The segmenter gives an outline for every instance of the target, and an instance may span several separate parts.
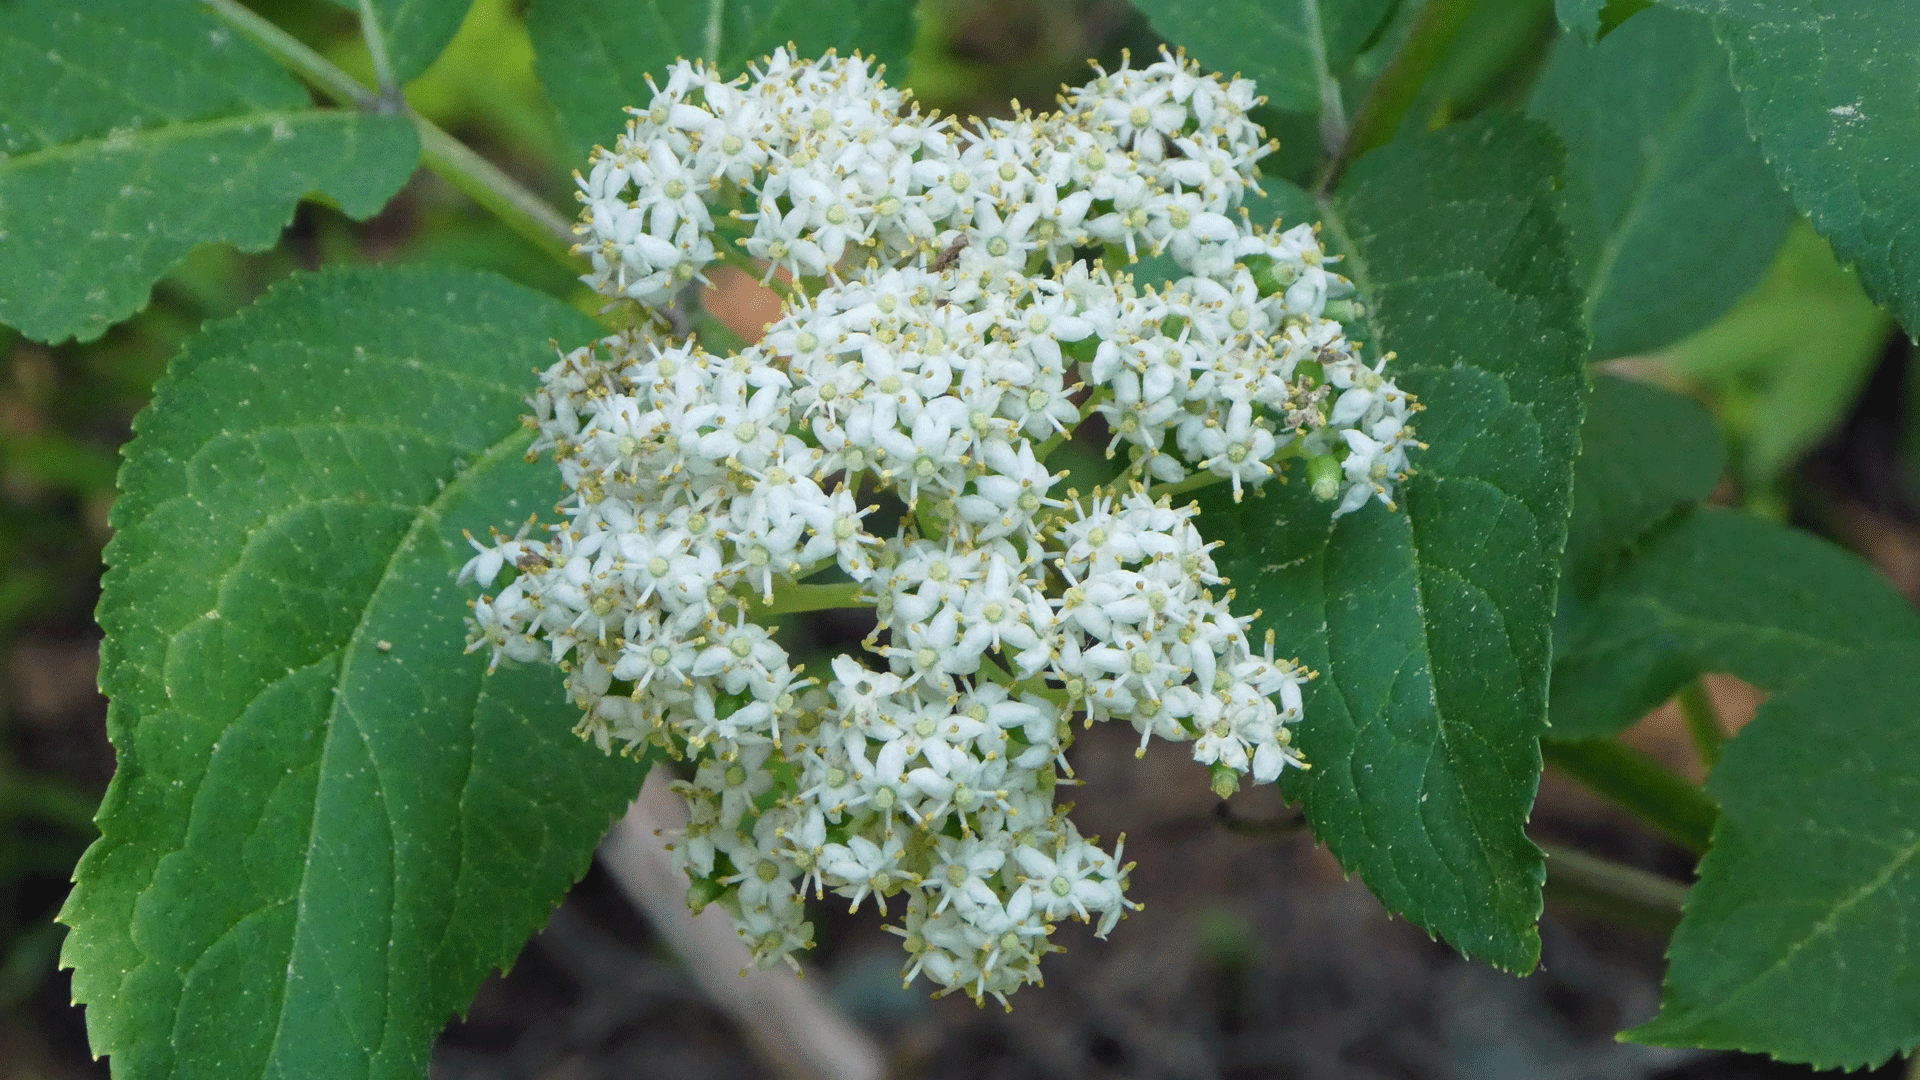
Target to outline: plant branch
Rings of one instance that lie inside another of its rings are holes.
[[[1479,0],[1431,0],[1421,13],[1407,40],[1388,62],[1359,111],[1345,139],[1316,188],[1321,194],[1332,190],[1353,160],[1390,141],[1413,105],[1426,82]]]
[[[1702,679],[1695,679],[1680,691],[1677,699],[1700,759],[1706,769],[1711,770],[1718,762],[1726,736],[1724,727]]]
[[[761,970],[727,914],[715,903],[696,915],[688,909],[686,876],[675,868],[664,832],[686,826],[685,803],[669,788],[670,772],[657,764],[649,773],[639,797],[602,843],[597,855],[605,869],[687,967],[696,985],[738,1023],[746,1038],[776,1075],[794,1080],[881,1080],[886,1074],[886,1057],[880,1046],[847,1018],[827,995],[815,990],[816,981],[781,970]]]
[[[1638,816],[1695,852],[1705,852],[1719,811],[1704,793],[1645,754],[1613,740],[1598,739],[1562,742],[1542,740],[1542,753],[1548,763]]]
[[[580,261],[570,252],[575,239],[571,224],[545,201],[429,121],[408,111],[421,139],[423,163],[457,189],[465,193],[538,248],[574,269]],[[380,96],[297,39],[234,0],[200,0],[216,16],[243,34],[336,103],[375,113],[395,111]]]

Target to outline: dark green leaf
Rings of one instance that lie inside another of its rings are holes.
[[[306,91],[194,3],[128,0],[16,0],[0,5],[0,243],[0,320],[44,341],[93,338],[143,305],[151,285],[196,244],[225,240],[252,251],[274,243],[302,194],[323,191],[354,217],[370,217],[411,174],[418,159],[418,140],[405,118],[312,111]]]
[[[1564,563],[1567,593],[1588,600],[1597,592],[1608,569],[1629,545],[1681,507],[1703,502],[1715,489],[1726,466],[1724,445],[1710,414],[1698,403],[1654,385],[1603,376],[1595,381],[1582,431],[1582,453],[1575,466],[1572,514]]]
[[[1818,666],[1884,642],[1920,642],[1920,615],[1858,558],[1808,534],[1743,514],[1709,509],[1688,514],[1646,537],[1568,632],[1552,678],[1553,735],[1557,738],[1585,738],[1616,734],[1704,671],[1727,672],[1767,690],[1783,690]]]
[[[1888,308],[1910,333],[1920,332],[1920,186],[1914,182],[1913,149],[1920,141],[1920,51],[1911,46],[1920,30],[1920,0],[1665,0],[1672,6],[1714,15],[1716,33],[1731,53],[1733,78],[1746,110],[1748,124],[1796,203],[1832,243],[1841,261],[1856,265],[1869,295]]]
[[[396,82],[405,83],[422,74],[454,38],[474,0],[371,0],[370,5],[386,48]],[[335,0],[344,6],[359,10],[358,0]]]
[[[1558,155],[1544,127],[1513,117],[1495,117],[1396,142],[1356,163],[1328,215],[1328,230],[1373,308],[1380,345],[1397,350],[1396,377],[1426,405],[1417,426],[1429,449],[1418,453],[1398,511],[1374,504],[1334,522],[1298,481],[1238,506],[1214,497],[1202,524],[1223,541],[1222,566],[1278,635],[1278,649],[1316,668],[1298,741],[1314,768],[1291,781],[1318,835],[1387,905],[1468,953],[1512,969],[1529,969],[1537,960],[1543,858],[1524,833],[1540,770],[1551,620],[1581,411],[1585,342],[1551,187]]]
[[[1565,214],[1599,358],[1638,354],[1670,344],[1712,322],[1754,286],[1779,250],[1795,211],[1746,131],[1739,101],[1727,78],[1727,59],[1704,17],[1655,8],[1592,47],[1563,35],[1534,93],[1530,110],[1554,128],[1567,150]]]
[[[1627,1036],[1652,1044],[1748,1050],[1826,1068],[1877,1066],[1920,1041],[1920,838],[1920,649],[1911,646],[1868,650],[1835,664],[1768,702],[1725,752],[1708,783],[1723,812],[1671,946],[1661,1015]]]
[[[471,553],[461,531],[509,523],[552,505],[552,468],[523,461],[522,402],[549,338],[578,343],[595,335],[595,324],[558,303],[490,276],[451,270],[347,270],[294,279],[190,343],[139,419],[122,474],[99,619],[106,631],[101,676],[119,766],[62,920],[74,927],[64,950],[94,1045],[124,1078],[313,1076],[420,1077],[432,1038],[492,966],[507,964],[586,864],[609,819],[636,791],[640,768],[575,739],[555,672],[535,667],[486,676],[484,654],[463,655],[466,592],[453,575]]]
[[[624,108],[649,104],[653,95],[645,80],[650,73],[658,80],[667,66],[679,58],[708,60],[729,74],[741,73],[751,61],[791,41],[802,58],[815,58],[831,48],[846,56],[857,50],[892,67],[896,83],[904,72],[914,33],[914,0],[716,0],[703,4],[658,0],[534,0],[526,14],[539,74],[566,132],[580,153],[597,144],[610,145],[625,126]]]
[[[1347,0],[1331,3],[1320,0],[1138,0],[1135,6],[1147,16],[1158,33],[1212,70],[1253,78],[1274,109],[1319,112],[1324,88],[1332,88],[1395,5],[1393,0]]]

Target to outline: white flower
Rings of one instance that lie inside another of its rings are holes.
[[[1247,115],[1260,100],[1249,81],[1224,82],[1173,56],[1107,73],[1066,95],[1061,113],[964,126],[922,114],[859,59],[802,60],[780,49],[731,81],[701,63],[676,63],[579,182],[587,282],[604,295],[660,305],[680,295],[730,245],[795,281],[790,303],[759,345],[725,357],[637,326],[557,358],[531,400],[535,453],[551,453],[565,497],[561,523],[478,542],[459,576],[500,590],[473,600],[470,648],[515,661],[561,663],[583,736],[688,761],[690,824],[673,845],[677,864],[716,885],[760,964],[783,963],[812,942],[803,895],[905,900],[906,974],[982,999],[1037,981],[1054,921],[1084,918],[1104,936],[1127,909],[1125,866],[1079,834],[1056,799],[1077,721],[1125,720],[1147,741],[1187,742],[1198,761],[1263,782],[1303,763],[1291,744],[1309,671],[1252,648],[1190,506],[1161,493],[1220,480],[1238,496],[1303,457],[1313,490],[1343,514],[1386,502],[1409,471],[1416,404],[1325,315],[1349,291],[1309,225],[1262,231],[1237,212],[1269,143]],[[874,609],[867,658],[840,651],[802,671],[774,636],[771,614],[850,605]],[[1118,476],[1090,492],[1067,490],[1051,453],[1091,418],[1107,426]],[[1171,254],[1188,276],[1154,289],[1080,253],[1098,245]]]

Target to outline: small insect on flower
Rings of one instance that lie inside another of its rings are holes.
[[[964,233],[955,238],[935,259],[931,268],[933,272],[938,273],[948,270],[957,262],[961,254],[970,244],[970,238]]]

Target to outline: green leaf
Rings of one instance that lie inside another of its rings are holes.
[[[1589,44],[1597,39],[1601,26],[1601,15],[1607,0],[1555,0],[1556,14],[1563,28]]]
[[[1803,532],[1737,512],[1704,509],[1681,517],[1646,537],[1568,632],[1552,678],[1553,737],[1570,739],[1609,735],[1624,729],[1704,671],[1727,672],[1769,691],[1783,690],[1819,666],[1885,642],[1920,642],[1920,616],[1866,564],[1838,547]]]
[[[1533,96],[1530,111],[1553,127],[1567,149],[1565,216],[1583,283],[1597,358],[1640,354],[1669,344],[1711,323],[1751,289],[1771,263],[1796,215],[1745,129],[1738,98],[1727,79],[1727,60],[1704,17],[1654,8],[1591,47],[1568,35],[1561,38]]]
[[[425,72],[456,35],[474,0],[368,0],[377,29],[384,43],[396,82],[406,83]],[[339,6],[357,12],[361,11],[361,0],[332,0]]]
[[[654,96],[645,79],[651,73],[657,82],[675,59],[705,59],[730,75],[744,71],[749,63],[791,41],[801,58],[815,58],[831,48],[846,56],[857,50],[892,67],[896,85],[904,73],[914,34],[914,0],[709,0],[699,4],[672,0],[533,0],[526,15],[535,50],[537,71],[558,114],[561,127],[582,154],[593,145],[610,145],[625,126],[624,108],[649,104]]]
[[[1587,44],[1603,39],[1632,17],[1653,6],[1654,0],[1556,0],[1556,14],[1563,28],[1576,35]]]
[[[585,865],[609,820],[636,791],[642,769],[577,740],[555,672],[538,667],[486,675],[484,654],[463,655],[466,593],[453,576],[471,553],[461,531],[514,522],[553,503],[551,467],[524,462],[523,400],[550,338],[575,343],[597,336],[594,323],[549,298],[470,270],[351,270],[295,278],[192,341],[157,391],[126,454],[99,618],[106,631],[101,677],[119,767],[98,819],[103,834],[82,862],[62,920],[73,927],[64,949],[97,1053],[113,1054],[116,1077],[422,1076],[431,1039],[493,966],[506,965]]]
[[[1724,445],[1710,414],[1697,402],[1651,384],[1604,376],[1596,378],[1582,431],[1582,452],[1575,466],[1572,513],[1564,562],[1565,598],[1592,599],[1613,564],[1635,540],[1682,508],[1705,501],[1717,486],[1727,463]]]
[[[1857,267],[1868,294],[1890,311],[1911,334],[1920,332],[1920,186],[1913,182],[1913,148],[1920,143],[1920,52],[1910,46],[1920,30],[1920,0],[1664,0],[1671,6],[1715,15],[1715,32],[1731,54],[1733,79],[1745,107],[1748,124],[1795,202],[1833,246],[1840,259]]]
[[[39,340],[91,339],[144,305],[151,285],[197,244],[224,240],[250,251],[272,246],[304,193],[323,191],[353,217],[370,217],[407,180],[419,159],[417,137],[405,118],[312,111],[306,91],[194,3],[127,0],[15,0],[0,6],[0,235],[8,254],[0,263],[0,320]]]
[[[1856,277],[1837,266],[1826,242],[1803,222],[1790,231],[1787,243],[1761,284],[1723,319],[1668,351],[1674,373],[1712,388],[1721,418],[1743,447],[1737,462],[1740,477],[1755,489],[1771,486],[1800,453],[1812,447],[1838,424],[1866,384],[1893,328],[1891,320],[1864,294]]]
[[[1278,654],[1298,657],[1316,671],[1297,739],[1313,769],[1290,777],[1288,795],[1302,799],[1316,833],[1390,907],[1474,957],[1523,970],[1537,961],[1543,857],[1523,833],[1540,773],[1551,622],[1581,411],[1585,341],[1552,189],[1558,153],[1543,126],[1510,116],[1496,116],[1392,143],[1355,164],[1327,216],[1328,229],[1373,308],[1380,346],[1396,349],[1395,377],[1426,406],[1417,423],[1423,442],[1397,512],[1375,503],[1335,521],[1298,480],[1238,506],[1212,497],[1202,527],[1227,542],[1216,558],[1277,638]]]
[[[1321,0],[1137,0],[1135,7],[1147,15],[1155,31],[1212,70],[1253,78],[1273,109],[1319,112],[1325,89],[1337,90],[1337,82],[1395,6],[1394,0],[1344,0],[1332,4]]]
[[[1920,650],[1910,646],[1865,651],[1831,666],[1770,701],[1728,747],[1707,785],[1724,810],[1670,948],[1662,1013],[1626,1037],[1659,1045],[1747,1050],[1825,1068],[1873,1067],[1920,1043],[1920,874],[1920,713]]]

